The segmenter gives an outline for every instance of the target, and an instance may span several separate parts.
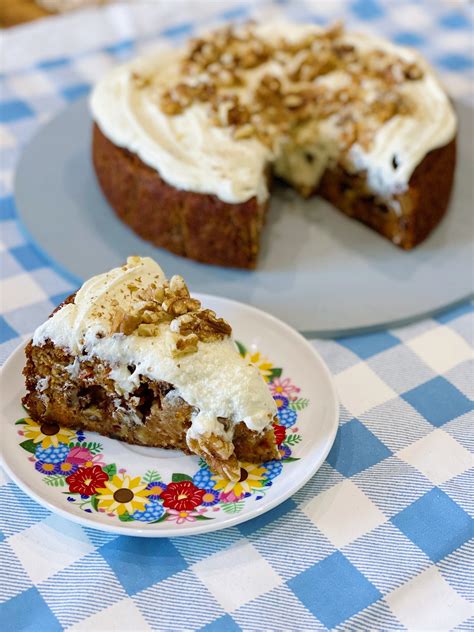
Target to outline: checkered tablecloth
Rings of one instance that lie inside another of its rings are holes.
[[[261,517],[228,530],[190,538],[145,540],[108,535],[58,518],[29,499],[4,476],[0,486],[0,626],[2,630],[42,632],[57,630],[239,630],[399,629],[424,630],[474,630],[473,526],[474,500],[474,442],[473,309],[470,303],[438,317],[396,330],[314,344],[334,374],[341,401],[341,423],[336,442],[321,470],[294,497]],[[472,6],[465,2],[354,0],[307,2],[183,2],[137,3],[101,9],[101,29],[97,28],[97,10],[51,19],[8,32],[3,38],[0,102],[0,301],[0,357],[1,363],[73,288],[70,281],[44,259],[19,226],[12,191],[14,166],[23,145],[46,119],[80,95],[111,65],[147,47],[159,37],[175,41],[210,23],[281,11],[298,18],[323,22],[342,16],[351,27],[373,29],[397,42],[417,46],[439,68],[452,95],[472,100]]]

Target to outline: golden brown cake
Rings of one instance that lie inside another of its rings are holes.
[[[176,276],[167,281],[160,267],[150,258],[129,257],[126,265],[88,280],[77,293],[67,299],[35,333],[26,350],[27,361],[25,371],[27,393],[22,402],[35,420],[77,429],[82,428],[131,443],[147,446],[178,449],[201,456],[213,470],[235,479],[240,476],[239,460],[256,463],[279,458],[272,426],[276,411],[276,405],[260,373],[240,356],[234,345],[229,324],[190,296],[182,277]]]
[[[318,193],[351,218],[359,220],[404,249],[411,249],[423,240],[439,222],[448,205],[455,164],[456,117],[449,100],[432,69],[418,53],[373,36],[348,33],[339,25],[324,30],[314,25],[279,23],[224,27],[204,37],[191,41],[184,50],[158,51],[111,71],[96,87],[90,100],[94,120],[93,161],[100,186],[119,217],[141,236],[180,255],[213,264],[250,268],[256,265],[272,176],[282,179],[305,197]]]

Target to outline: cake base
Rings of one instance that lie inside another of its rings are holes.
[[[229,267],[252,268],[256,266],[261,234],[268,204],[259,204],[255,197],[241,204],[229,204],[212,195],[179,190],[165,182],[155,170],[145,164],[137,155],[115,145],[103,134],[98,125],[94,123],[92,150],[94,167],[101,188],[113,209],[121,219],[142,237],[177,254],[202,262]],[[314,194],[321,195],[348,216],[365,224],[401,248],[408,250],[422,242],[437,225],[447,209],[453,181],[457,146],[454,141],[429,153],[414,171],[406,191],[387,200],[377,198],[368,191],[365,176],[348,174],[342,167],[326,171]]]
[[[242,204],[229,204],[212,195],[179,190],[166,183],[155,170],[143,163],[138,156],[113,144],[101,131],[98,126],[94,124],[92,157],[99,183],[108,201],[119,217],[143,238],[174,253],[205,263],[231,267],[254,268],[257,260],[261,230],[265,219],[268,203],[260,204],[255,197]]]

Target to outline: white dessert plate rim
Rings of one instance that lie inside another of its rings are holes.
[[[257,323],[265,320],[269,327],[276,327],[294,342],[296,354],[298,348],[303,349],[310,353],[314,363],[313,370],[319,371],[323,379],[329,413],[329,428],[324,437],[324,447],[319,451],[317,460],[311,461],[311,453],[306,456],[305,465],[300,476],[285,486],[285,472],[281,478],[281,492],[272,499],[263,498],[260,504],[241,514],[229,515],[222,521],[203,521],[198,525],[170,526],[166,528],[162,523],[159,529],[142,528],[138,525],[131,527],[126,521],[107,524],[95,521],[94,514],[79,515],[55,502],[50,501],[46,496],[34,490],[29,483],[28,478],[21,474],[15,456],[8,455],[10,445],[5,436],[6,425],[14,423],[16,419],[10,417],[4,397],[0,406],[0,424],[4,438],[0,444],[0,465],[19,488],[34,500],[55,514],[84,526],[114,534],[141,537],[177,537],[200,534],[232,527],[262,515],[279,505],[298,491],[316,473],[323,463],[333,444],[338,430],[339,414],[339,405],[335,387],[330,371],[319,354],[309,342],[292,327],[275,317],[255,307],[234,300],[206,294],[194,294],[206,305],[220,303],[230,309],[242,310],[253,317]],[[0,391],[5,393],[13,388],[17,394],[20,382],[20,390],[24,393],[22,371],[23,359],[18,372],[18,364],[28,340],[24,340],[13,352],[0,370]],[[259,333],[265,335],[265,327],[259,327]],[[237,314],[232,325],[239,324]],[[18,403],[19,418],[23,408]],[[34,476],[34,469],[30,468],[30,475]]]

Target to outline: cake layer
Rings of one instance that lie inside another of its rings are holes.
[[[164,182],[157,173],[135,156],[111,143],[95,125],[93,140],[93,159],[99,181],[112,207],[120,218],[139,234],[156,245],[196,260],[217,265],[247,268],[255,268],[266,207],[254,198],[243,204],[227,204],[212,196],[179,190]],[[385,199],[375,196],[370,190],[365,173],[356,175],[349,173],[341,166],[325,170],[317,189],[305,191],[306,194],[320,194],[348,216],[367,225],[403,249],[411,249],[424,240],[439,222],[447,209],[453,180],[456,155],[455,140],[444,147],[432,151],[423,160],[413,174],[404,192]]]
[[[93,135],[93,162],[100,185],[109,202],[120,218],[143,238],[176,254],[188,257],[201,262],[232,267],[255,268],[259,249],[260,234],[264,223],[268,202],[259,202],[255,196],[244,203],[234,204],[224,202],[214,195],[204,194],[177,189],[165,182],[155,170],[147,165],[136,155],[115,145],[94,124]]]
[[[191,455],[187,439],[195,409],[183,400],[171,384],[142,378],[139,385],[127,398],[118,395],[114,381],[110,377],[112,366],[97,359],[84,361],[77,364],[75,373],[71,374],[70,367],[75,363],[75,357],[49,342],[42,346],[35,346],[30,342],[26,348],[27,362],[24,372],[27,390],[23,403],[32,418],[39,422],[57,424],[64,427],[87,430],[132,444],[180,450]],[[234,451],[227,461],[209,451],[201,454],[214,471],[229,475],[235,465],[235,460],[258,463],[279,458],[271,426],[262,432],[250,431],[242,421],[236,427],[233,438]]]
[[[363,223],[388,239],[401,248],[409,250],[421,243],[438,224],[447,210],[453,182],[456,159],[456,141],[451,141],[448,145],[431,151],[416,168],[405,191],[386,200],[373,195],[368,187],[365,177],[348,173],[341,168],[326,171],[316,192],[348,216]]]

